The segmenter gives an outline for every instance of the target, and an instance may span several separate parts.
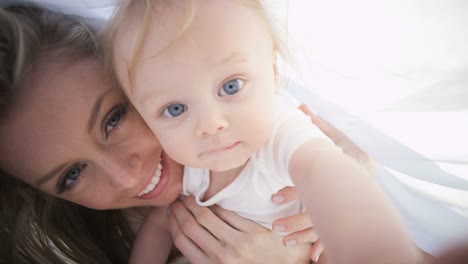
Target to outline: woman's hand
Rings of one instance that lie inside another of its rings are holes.
[[[301,104],[298,108],[310,117],[313,123],[328,137],[334,142],[334,144],[341,148],[344,154],[345,154],[352,158],[368,170],[371,175],[374,175],[375,169],[375,161],[365,152],[356,145],[344,134],[329,123],[313,113],[310,110],[305,104]]]
[[[282,237],[249,220],[245,219],[234,213],[215,206],[209,208],[197,206],[193,197],[185,197],[181,201],[177,201],[171,205],[171,213],[169,217],[169,224],[174,242],[176,246],[188,259],[192,263],[309,263],[309,256],[310,244],[304,244],[288,247],[282,246]]]
[[[283,244],[288,247],[292,245],[301,244],[308,244],[313,243],[310,249],[310,259],[317,263],[324,248],[322,244],[319,240],[317,235],[314,231],[313,225],[309,216],[307,213],[301,213],[299,214],[275,220],[272,225],[274,230],[277,232],[289,232],[291,233],[283,237]],[[297,199],[299,198],[295,187],[285,187],[272,196],[272,201],[276,204],[281,205]]]

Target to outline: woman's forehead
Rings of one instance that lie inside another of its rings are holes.
[[[18,89],[15,99],[9,107],[9,119],[19,119],[27,113],[32,114],[39,112],[50,114],[56,112],[62,115],[61,111],[74,107],[79,107],[82,103],[84,107],[98,94],[110,89],[111,87],[103,67],[97,60],[84,59],[76,61],[63,61],[53,60],[49,61],[43,60],[35,67]]]

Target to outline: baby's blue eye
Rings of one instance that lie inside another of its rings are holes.
[[[219,96],[233,95],[234,94],[238,92],[242,87],[244,82],[242,80],[238,79],[232,79],[223,84],[219,92]]]
[[[175,103],[177,104],[172,104],[165,108],[163,114],[164,116],[169,117],[176,117],[180,115],[186,111],[187,110],[187,106],[183,104]]]

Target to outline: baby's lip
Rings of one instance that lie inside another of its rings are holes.
[[[231,149],[237,146],[240,142],[241,141],[236,141],[236,142],[229,144],[218,147],[213,148],[206,150],[208,151],[202,152],[205,154],[212,154],[214,153],[223,151]]]

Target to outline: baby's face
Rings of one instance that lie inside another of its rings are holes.
[[[132,86],[123,84],[126,94],[157,137],[168,155],[178,162],[189,166],[206,168],[217,171],[223,171],[236,168],[243,165],[255,150],[265,143],[271,132],[273,119],[272,115],[275,90],[275,52],[270,34],[264,20],[253,8],[244,5],[238,1],[194,0],[195,15],[186,30],[180,34],[185,12],[179,9],[170,10],[170,16],[154,16],[141,53],[133,72]],[[126,78],[123,60],[116,57],[118,78],[122,80]],[[130,29],[128,35],[122,34],[116,41],[124,41],[136,36]],[[116,49],[116,55],[125,56],[125,49]]]

